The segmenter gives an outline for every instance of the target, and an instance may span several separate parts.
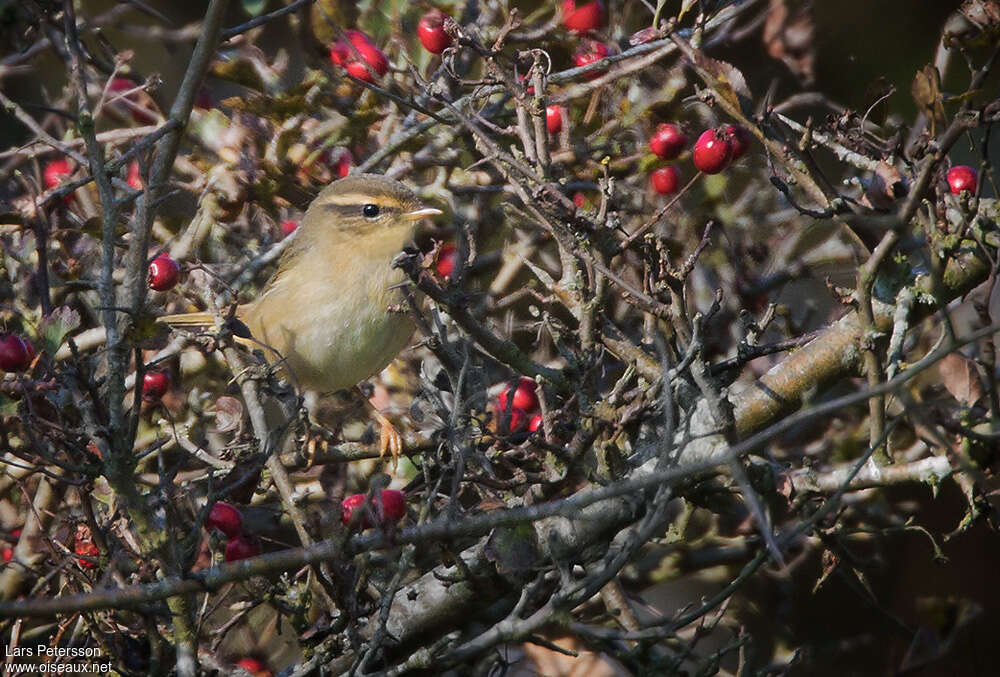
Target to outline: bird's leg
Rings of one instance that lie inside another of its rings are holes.
[[[387,451],[391,454],[392,458],[393,469],[395,470],[397,466],[399,457],[402,451],[402,437],[390,421],[382,414],[375,409],[374,416],[380,426],[380,460],[384,457]]]
[[[380,426],[379,448],[380,452],[379,456],[380,460],[385,456],[387,452],[391,454],[393,469],[397,467],[399,457],[403,448],[402,437],[393,424],[380,411],[377,403],[378,393],[373,390],[369,384],[361,384],[360,389],[368,404],[372,407],[373,416]]]

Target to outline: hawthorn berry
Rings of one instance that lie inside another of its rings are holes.
[[[501,391],[497,397],[497,404],[500,411],[508,409],[508,399],[511,399],[510,405],[512,409],[521,410],[522,412],[531,413],[537,410],[539,406],[539,401],[536,393],[537,383],[530,378],[522,377],[516,385],[508,384],[503,391]],[[513,397],[510,396],[513,389]]]
[[[703,132],[696,141],[692,156],[693,163],[697,169],[707,174],[716,174],[724,170],[729,164],[732,158],[733,150],[732,146],[724,134],[720,134],[714,129],[710,129]]]
[[[598,41],[588,40],[573,56],[573,62],[575,67],[583,67],[601,60],[610,54],[609,48],[604,44]],[[607,70],[599,69],[589,73],[585,76],[587,79],[592,80],[597,78],[604,74]]]
[[[435,262],[435,270],[438,276],[445,280],[449,280],[454,271],[457,264],[457,247],[454,243],[448,242],[442,245],[437,255]]]
[[[151,288],[157,291],[165,291],[174,287],[178,283],[180,270],[178,263],[164,253],[157,256],[149,265],[148,278],[148,283]]]
[[[388,489],[383,489],[380,494],[381,505],[380,508],[380,517],[383,523],[391,522],[395,523],[401,520],[406,514],[406,507],[405,496],[401,491]]]
[[[598,29],[604,24],[604,6],[601,0],[597,0],[579,5],[575,0],[564,0],[562,3],[563,25],[572,32],[581,33]]]
[[[389,66],[387,57],[379,48],[374,45],[367,35],[360,31],[348,29],[344,31],[344,37],[332,46],[330,52],[330,59],[334,64],[345,68],[349,75],[366,82],[374,83],[378,77],[384,76],[388,72]]]
[[[150,103],[151,99],[142,96],[142,91],[133,91],[123,96],[121,106],[128,109],[129,114],[136,123],[147,125],[156,122],[156,117],[147,110],[146,104]],[[133,81],[123,77],[115,77],[108,87],[108,91],[113,97],[136,89],[137,85]]]
[[[660,158],[666,160],[671,160],[676,158],[684,149],[687,143],[687,138],[680,128],[673,124],[669,123],[661,123],[649,140],[649,150]]]
[[[10,333],[0,334],[0,370],[10,372],[23,370],[28,367],[33,357],[34,352],[30,345],[18,335]]]
[[[674,165],[658,168],[650,173],[650,183],[655,192],[662,195],[667,195],[677,192],[680,185],[680,176],[679,171]]]
[[[295,232],[299,226],[299,222],[295,220],[285,220],[281,222],[280,227],[282,234],[283,238],[288,236]]]
[[[90,569],[94,568],[97,564],[92,560],[100,555],[100,551],[93,542],[90,530],[86,525],[79,524],[75,535],[73,551],[77,556],[77,563],[83,568]]]
[[[563,107],[557,104],[554,104],[546,107],[546,124],[549,134],[554,135],[558,134],[562,130],[563,118]]]
[[[354,511],[359,509],[364,505],[366,498],[366,494],[354,494],[343,499],[341,503],[342,515],[342,523],[345,525],[349,524],[354,513]],[[370,527],[370,520],[366,514],[361,518],[360,527],[363,529]]]
[[[384,489],[380,493],[378,502],[372,500],[369,504],[371,514],[375,514],[380,523],[385,524],[399,522],[406,514],[405,495],[397,490]],[[355,511],[361,509],[367,498],[367,494],[354,494],[344,499],[341,504],[342,512],[342,521],[345,525],[349,524]],[[367,513],[361,517],[359,524],[363,530],[373,526]]]
[[[543,416],[539,413],[532,416],[528,423],[527,428],[529,432],[536,432],[542,428],[543,422]]]
[[[748,150],[752,141],[752,137],[749,131],[741,125],[735,125],[731,124],[726,126],[725,133],[732,147],[732,155],[731,160],[734,161],[744,156]]]
[[[11,561],[13,558],[14,552],[14,548],[10,546],[5,546],[0,552],[0,556],[5,563]],[[16,543],[19,539],[21,535],[21,529],[14,529],[11,533],[11,540]]]
[[[221,532],[230,539],[239,536],[242,532],[243,520],[241,512],[236,508],[230,504],[221,501],[214,503],[205,522],[206,529],[215,529]]]
[[[252,540],[241,534],[228,540],[225,548],[224,557],[224,562],[233,562],[257,556],[261,553],[260,545],[254,540]]]
[[[959,194],[967,190],[972,195],[976,194],[978,179],[977,171],[972,167],[964,165],[958,165],[952,167],[947,173],[946,177],[950,190],[951,194]]]
[[[452,44],[452,37],[444,30],[444,23],[447,15],[437,9],[433,9],[421,17],[417,26],[418,38],[425,49],[434,54],[440,54]]]
[[[145,373],[143,378],[142,393],[142,399],[147,402],[152,402],[160,400],[167,392],[170,386],[170,375],[168,371],[161,370],[150,371]]]
[[[251,657],[247,657],[237,661],[236,666],[242,668],[256,677],[271,677],[272,673],[267,667],[264,662],[256,658]]]
[[[143,186],[141,177],[139,164],[137,160],[133,160],[130,164],[128,169],[126,181],[128,186],[136,190],[141,190]]]
[[[46,189],[54,188],[64,182],[64,180],[72,175],[73,170],[68,160],[64,158],[59,158],[48,163],[43,170],[43,183]]]

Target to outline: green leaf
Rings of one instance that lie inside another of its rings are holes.
[[[262,14],[266,8],[269,0],[241,0],[242,7],[245,13],[252,17],[256,17]]]
[[[39,325],[39,336],[43,342],[44,350],[49,356],[53,356],[64,341],[67,335],[79,327],[81,323],[79,313],[67,306],[61,306],[42,319]]]

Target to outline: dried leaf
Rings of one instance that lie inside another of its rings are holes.
[[[983,396],[984,390],[978,370],[973,360],[959,353],[951,353],[940,362],[939,371],[943,385],[954,398],[964,405],[972,406]]]
[[[877,209],[889,209],[897,199],[905,195],[906,191],[905,183],[902,176],[896,168],[884,161],[880,161],[871,179],[868,183],[861,201],[865,205]]]
[[[929,63],[922,70],[917,72],[911,87],[911,93],[918,107],[932,122],[931,134],[934,134],[934,124],[943,126],[946,122],[942,98],[940,90],[940,76],[936,68]]]
[[[730,63],[705,56],[702,52],[698,51],[693,53],[695,66],[701,71],[710,75],[716,84],[713,88],[718,94],[722,96],[735,108],[746,110],[752,100],[752,96],[742,72]],[[741,105],[743,101],[748,102],[748,106]]]
[[[771,0],[766,22],[762,34],[762,39],[768,52],[773,58],[780,59],[803,84],[810,84],[814,81],[815,44],[814,35],[815,29],[809,3],[802,3],[794,11],[789,9],[787,0]]]
[[[230,396],[221,396],[216,400],[215,413],[215,432],[230,432],[237,429],[241,425],[243,414],[243,405],[238,399]]]

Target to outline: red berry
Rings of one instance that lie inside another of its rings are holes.
[[[529,415],[521,409],[515,408],[508,410],[498,407],[497,416],[498,433],[503,434],[514,434],[523,431]]]
[[[498,395],[497,400],[498,407],[501,411],[507,409],[511,390],[514,390],[511,406],[514,409],[519,409],[527,413],[531,413],[537,410],[539,406],[539,401],[536,393],[537,383],[530,378],[522,377],[515,388],[512,384],[508,384],[506,388]]]
[[[88,526],[80,524],[77,528],[74,543],[74,553],[81,557],[77,557],[77,561],[82,568],[89,569],[94,568],[97,564],[91,558],[99,557],[100,551],[93,542],[91,533]]]
[[[225,549],[224,558],[225,562],[233,562],[257,556],[261,551],[258,543],[249,539],[243,535],[238,535],[227,542]]]
[[[0,553],[0,557],[2,557],[3,563],[10,562],[13,557],[14,552],[13,548],[9,547],[4,547]]]
[[[947,180],[952,194],[959,194],[967,190],[972,195],[976,194],[978,179],[977,171],[973,167],[962,165],[951,167],[947,174]]]
[[[425,14],[418,22],[417,30],[418,38],[426,50],[434,54],[440,54],[452,44],[452,38],[444,29],[445,14],[439,10],[433,9]]]
[[[242,531],[243,520],[241,512],[233,506],[222,501],[214,503],[205,522],[206,529],[215,529],[221,532],[229,538],[234,538],[240,535]]]
[[[142,392],[142,400],[149,402],[158,401],[166,394],[170,386],[170,375],[168,371],[157,370],[144,373]]]
[[[33,351],[30,345],[24,339],[14,334],[0,334],[0,369],[9,372],[23,370],[28,367],[33,356]]]
[[[650,138],[649,143],[650,150],[661,159],[671,160],[677,157],[684,149],[687,143],[687,137],[676,125],[668,123],[661,123]]]
[[[135,91],[122,97],[129,102],[128,104],[119,102],[122,108],[127,108],[129,114],[135,122],[142,124],[153,124],[157,118],[147,111],[147,104],[152,100],[147,97],[143,97],[141,92]],[[108,88],[109,93],[113,96],[136,89],[138,85],[126,78],[118,77],[113,79]]]
[[[357,30],[344,30],[344,37],[333,46],[330,51],[330,59],[334,64],[344,67],[350,75],[358,79],[371,83],[388,72],[389,65],[386,55],[371,42],[367,35]]]
[[[69,161],[64,158],[61,158],[48,163],[43,170],[43,183],[46,189],[51,189],[63,183],[65,179],[72,175],[73,171]]]
[[[175,261],[166,254],[160,254],[149,264],[148,279],[148,283],[151,288],[158,291],[165,291],[174,287],[178,283],[180,269],[176,261]]]
[[[139,164],[137,160],[133,160],[129,166],[126,181],[128,186],[136,190],[141,190],[143,186],[141,177]]]
[[[439,277],[445,280],[449,280],[457,264],[457,246],[453,243],[448,242],[442,245],[437,255],[435,263],[435,269]]]
[[[296,231],[299,225],[299,222],[295,220],[284,220],[280,225],[282,237],[286,237],[290,235]]]
[[[272,674],[263,661],[252,657],[248,657],[240,660],[235,665],[242,668],[256,677],[271,677]]]
[[[353,161],[353,157],[351,153],[348,149],[344,149],[337,160],[336,167],[336,171],[338,178],[343,178],[348,175]]]
[[[573,62],[576,67],[583,67],[599,61],[609,55],[610,51],[607,46],[600,42],[590,40],[586,42],[573,56]],[[591,72],[586,75],[587,79],[594,80],[607,71],[599,69]]]
[[[715,174],[720,172],[728,166],[732,158],[733,147],[724,134],[719,134],[714,128],[703,132],[699,137],[695,144],[692,157],[695,167],[706,174]]]
[[[650,182],[655,192],[662,195],[666,195],[674,193],[678,190],[680,183],[680,175],[679,170],[672,165],[654,170],[650,175]]]
[[[361,509],[365,502],[366,494],[354,494],[343,499],[341,504],[342,512],[342,523],[345,525],[349,524],[353,515],[356,510]],[[363,529],[367,528],[371,526],[368,515],[363,515],[360,519],[359,526]]]
[[[752,141],[752,136],[749,131],[741,125],[735,125],[729,124],[725,130],[726,136],[732,147],[732,162],[738,159],[746,154]]]
[[[578,208],[583,208],[585,204],[586,198],[583,192],[575,192],[572,198],[574,205]]]
[[[563,118],[563,107],[557,104],[546,106],[546,123],[549,134],[556,135],[562,130]]]
[[[575,0],[564,0],[562,4],[563,22],[567,29],[574,32],[586,32],[600,28],[604,22],[604,4],[599,0],[578,6]]]
[[[543,418],[541,414],[534,414],[529,421],[527,428],[529,432],[536,432],[542,428],[543,422]]]
[[[395,490],[385,489],[380,492],[381,506],[380,517],[383,523],[391,522],[395,523],[401,520],[406,514],[406,503],[405,496],[401,491]]]

